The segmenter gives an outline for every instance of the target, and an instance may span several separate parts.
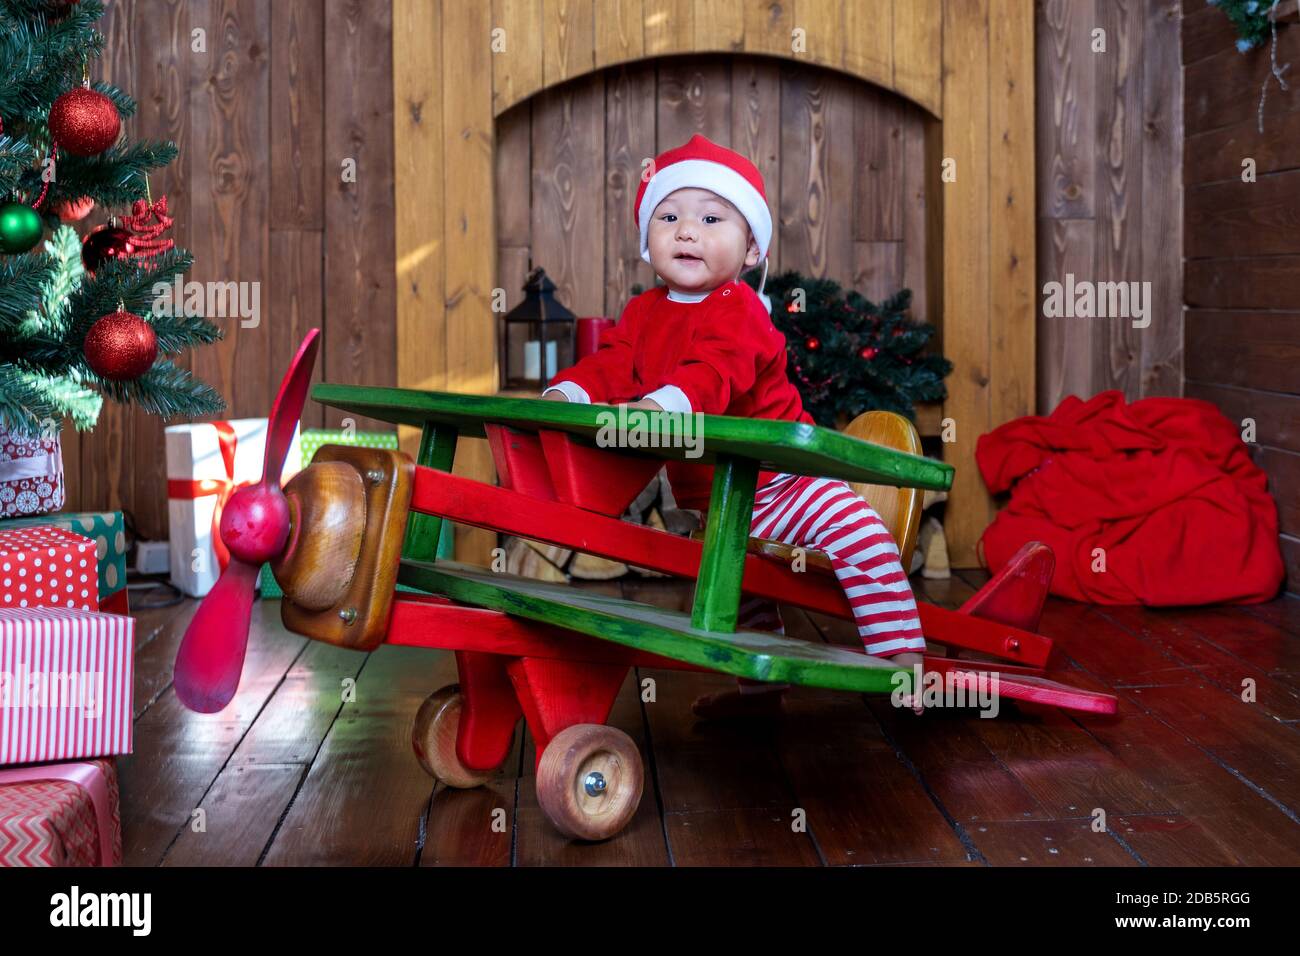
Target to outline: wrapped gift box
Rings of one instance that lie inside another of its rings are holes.
[[[0,609],[0,766],[18,763],[57,761],[130,753],[132,745],[134,618],[92,611],[44,608]]]
[[[323,445],[334,444],[370,448],[394,450],[399,449],[397,432],[369,432],[350,430],[307,429],[302,432],[301,441],[301,460],[303,468],[312,461],[317,450]]]
[[[65,496],[61,448],[58,436],[30,439],[16,436],[0,427],[0,518],[37,515],[56,511],[64,505]]]
[[[198,597],[207,595],[230,559],[216,532],[224,505],[236,488],[258,482],[262,475],[268,419],[242,419],[223,422],[170,426],[165,431],[168,490],[170,575],[172,583],[186,594]],[[296,430],[281,478],[286,482],[297,470],[301,460],[300,437]]]
[[[100,610],[118,614],[128,614],[127,589],[126,542],[122,512],[68,512],[35,517],[0,521],[0,530],[46,525],[83,535],[94,542]]]
[[[0,770],[0,867],[52,866],[115,866],[121,863],[122,847],[118,782],[113,760],[99,759],[78,763],[49,764]]]
[[[98,610],[99,605],[94,542],[76,533],[47,525],[33,525],[28,527],[0,530],[0,608],[73,608],[88,611]]]

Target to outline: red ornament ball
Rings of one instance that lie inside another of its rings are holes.
[[[104,94],[86,87],[77,87],[58,97],[50,110],[49,129],[59,147],[77,156],[92,156],[104,152],[117,140],[120,130],[120,117],[111,99]]]
[[[111,259],[121,259],[133,255],[134,249],[131,233],[119,227],[103,226],[89,233],[83,241],[82,254],[83,264],[88,272],[92,274],[105,262]]]
[[[102,378],[118,381],[129,381],[140,377],[152,367],[158,355],[157,336],[151,326],[140,317],[126,311],[119,311],[102,317],[95,322],[87,335],[84,346],[84,354],[91,369]]]
[[[82,220],[92,211],[96,203],[91,197],[81,197],[74,199],[63,199],[52,203],[50,209],[65,224]]]
[[[820,349],[821,344],[819,339],[814,336],[809,336],[805,341],[805,347],[810,351],[816,351]]]
[[[860,357],[864,360],[869,360],[875,357],[879,352],[878,348],[868,346],[861,349],[859,353]]]

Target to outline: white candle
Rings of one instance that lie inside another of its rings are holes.
[[[557,342],[549,340],[546,344],[546,381],[549,381],[557,373]]]
[[[524,378],[537,381],[540,377],[540,341],[534,340],[525,342],[524,351]]]

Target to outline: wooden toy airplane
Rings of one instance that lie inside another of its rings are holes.
[[[618,520],[666,460],[684,456],[683,447],[600,447],[617,407],[326,384],[315,386],[312,397],[336,408],[424,430],[417,462],[397,451],[327,446],[281,491],[281,470],[307,391],[320,333],[312,329],[297,353],[272,410],[263,479],[233,495],[220,520],[220,535],[232,554],[229,566],[196,613],[177,656],[174,687],[185,706],[212,713],[228,704],[239,684],[258,567],[268,560],[283,590],[282,620],[294,633],[365,652],[385,643],[455,651],[460,683],[435,691],[419,710],[412,736],[416,756],[431,774],[454,788],[483,784],[507,757],[521,715],[536,742],[538,802],[561,833],[588,841],[613,836],[632,818],[641,797],[643,773],[638,747],[624,732],[603,725],[630,666],[691,669],[861,693],[913,689],[913,672],[851,649],[735,628],[742,592],[852,620],[847,600],[823,556],[811,551],[801,572],[787,546],[748,538],[758,469],[843,478],[866,492],[895,535],[907,567],[919,517],[921,489],[950,487],[952,467],[921,456],[914,429],[902,417],[873,412],[860,420],[882,444],[803,423],[703,415],[701,463],[716,468],[703,541]],[[1032,543],[957,612],[919,603],[926,640],[979,655],[976,660],[926,655],[924,668],[965,687],[993,677],[1002,697],[1100,713],[1115,713],[1115,698],[1043,679],[1052,641],[1035,631],[1054,564],[1050,549]],[[435,558],[443,519],[539,540],[697,581],[689,614]],[[495,457],[498,487],[450,474],[456,445],[462,437],[486,438]],[[398,582],[427,593],[396,592]]]

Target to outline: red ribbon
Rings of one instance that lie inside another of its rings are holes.
[[[221,571],[227,569],[231,554],[220,538],[219,525],[224,506],[237,488],[257,483],[253,481],[235,482],[234,475],[237,434],[228,422],[212,422],[213,427],[217,430],[219,446],[226,472],[226,477],[194,480],[168,479],[168,497],[180,500],[191,500],[211,495],[218,495],[213,515],[211,536],[213,548]]]
[[[171,238],[162,238],[160,234],[173,225],[173,218],[167,215],[168,201],[166,195],[151,204],[145,200],[136,200],[132,207],[131,214],[123,217],[123,224],[132,234],[132,257],[138,259],[156,256],[173,248],[175,241]]]

